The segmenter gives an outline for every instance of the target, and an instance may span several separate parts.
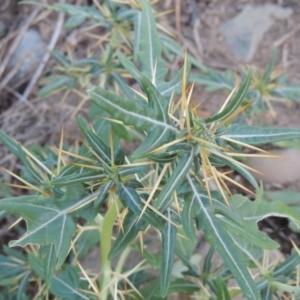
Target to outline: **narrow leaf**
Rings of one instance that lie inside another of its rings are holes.
[[[144,104],[125,99],[113,94],[106,91],[98,87],[88,91],[91,98],[91,101],[112,115],[116,119],[122,121],[126,125],[130,125],[134,126],[138,130],[143,130],[147,131],[152,128],[157,127],[163,130],[167,128],[167,129],[177,133],[177,131],[175,128],[169,125],[162,121],[155,119],[149,115],[149,110]]]
[[[196,239],[195,230],[195,218],[200,209],[200,206],[196,199],[196,195],[191,195],[193,196],[189,197],[185,200],[183,209],[182,214],[182,224],[184,232],[189,239],[193,241]]]
[[[129,165],[128,167],[124,167],[120,168],[118,172],[120,176],[124,177],[133,174],[137,174],[143,172],[145,172],[149,170],[149,166],[131,166]]]
[[[251,73],[250,69],[248,69],[247,74],[247,76],[244,82],[239,89],[234,97],[226,108],[225,108],[219,113],[211,117],[204,119],[207,124],[211,123],[225,119],[233,113],[240,105],[250,85],[251,81]]]
[[[162,211],[164,211],[168,208],[172,201],[172,195],[174,192],[184,180],[193,162],[194,152],[193,148],[191,146],[190,148],[190,153],[184,153],[178,163],[178,164],[174,170],[157,198],[155,203],[155,207]]]
[[[57,178],[52,181],[51,184],[55,186],[66,186],[81,183],[85,183],[94,181],[99,180],[107,176],[103,174],[102,173],[102,172],[98,170],[95,170],[91,171],[86,171],[81,173],[69,175],[62,177]]]
[[[78,26],[86,19],[86,16],[82,15],[73,15],[75,16],[71,16],[64,25],[64,28],[70,29]]]
[[[146,223],[142,220],[138,222],[139,216],[129,211],[126,215],[123,222],[116,239],[113,244],[108,256],[110,260],[114,258],[122,252],[134,241],[137,236],[139,231],[144,229],[146,224]]]
[[[214,215],[211,210],[207,209],[207,207],[203,205],[201,198],[198,193],[196,183],[188,174],[187,178],[192,190],[196,196],[197,200],[201,207],[200,213],[197,217],[198,222],[198,228],[204,230],[206,236],[208,241],[216,248],[220,256],[222,257],[236,279],[243,291],[245,297],[249,300],[257,300],[261,299],[261,298],[256,288],[256,285],[249,273],[234,244],[232,240],[221,222]]]
[[[14,154],[17,158],[20,158],[19,150],[18,145],[19,143],[14,140],[1,130],[0,131],[0,139],[4,145],[8,148],[10,152]]]
[[[217,155],[213,155],[213,160],[218,163],[229,166],[231,168],[236,171],[246,179],[256,190],[259,189],[259,186],[256,180],[252,174],[245,168],[239,164],[235,164],[232,160],[233,160],[231,156],[230,158],[228,155],[228,160],[224,159],[226,158],[218,157]],[[222,151],[222,155],[226,155],[226,153]],[[211,158],[212,157],[208,158],[211,159]]]
[[[95,201],[93,205],[95,209],[99,209],[99,208],[103,202],[104,201],[105,201],[108,195],[108,193],[111,187],[113,186],[114,182],[111,180],[105,183],[104,183],[100,190],[96,200]]]
[[[165,78],[167,71],[165,67],[165,64],[161,57],[162,48],[158,37],[156,25],[154,17],[152,11],[152,7],[144,0],[142,0],[142,13],[141,20],[142,18],[141,27],[141,36],[138,55],[138,59],[141,66],[141,70],[149,79],[153,80],[153,84],[156,85]]]
[[[226,137],[241,142],[252,145],[257,145],[276,142],[289,139],[298,138],[300,137],[300,129],[288,128],[276,128],[266,127],[246,126],[232,125],[229,129],[224,135]]]
[[[175,249],[176,233],[176,227],[170,223],[169,222],[165,222],[162,234],[162,262],[160,276],[160,292],[162,297],[165,297],[168,293],[169,287],[170,285],[173,266]],[[168,210],[168,218],[171,218],[170,213]]]
[[[92,148],[106,163],[110,164],[110,149],[101,139],[98,135],[89,129],[83,119],[79,116],[77,119],[78,124],[82,132],[87,140],[89,144]]]
[[[49,244],[51,245],[46,246],[42,249],[42,253],[44,253],[44,274],[43,278],[45,279],[46,287],[49,288],[50,288],[55,269],[57,256],[56,253],[54,244]]]
[[[134,213],[139,216],[142,212],[144,207],[144,205],[141,200],[140,197],[134,189],[123,184],[119,186],[119,191],[118,191],[121,202],[130,210]],[[161,229],[162,229],[162,222],[158,216],[148,209],[147,208],[142,217],[145,221],[149,223],[156,228]]]
[[[83,288],[87,285],[82,281],[81,281],[76,271],[74,266],[66,266],[62,271],[59,276],[53,276],[53,281],[50,290],[51,293],[56,296],[64,299],[73,300],[95,300],[95,297],[91,296],[92,295],[88,296],[88,294],[83,292]],[[28,254],[29,262],[34,271],[41,277],[43,278],[44,276],[43,264],[42,260],[35,256],[31,253]]]

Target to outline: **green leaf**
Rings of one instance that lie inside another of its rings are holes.
[[[165,152],[167,153],[155,154],[148,155],[148,159],[149,159],[155,162],[160,163],[166,163],[174,161],[177,157],[178,155],[178,153],[174,152],[175,153],[171,153]]]
[[[266,288],[261,291],[261,295],[263,300],[271,300],[275,298],[273,298],[274,294],[273,289],[271,289],[268,285]]]
[[[123,184],[121,184],[118,191],[119,197],[124,206],[125,206],[131,211],[137,215],[139,216],[142,212],[144,207],[144,205],[140,198],[140,197],[135,190],[135,189],[129,187]],[[161,229],[163,228],[162,222],[158,216],[148,209],[147,208],[142,216],[142,218],[156,228]]]
[[[118,96],[108,92],[98,87],[96,87],[88,91],[91,98],[91,101],[112,115],[116,119],[122,121],[126,125],[131,125],[135,127],[135,129],[148,131],[154,127],[160,128],[162,130],[167,129],[174,132],[178,132],[175,128],[168,124],[160,120],[156,120],[149,110],[145,105],[140,102],[137,102],[122,98]]]
[[[251,81],[251,72],[249,68],[248,68],[247,72],[247,76],[244,82],[239,89],[232,100],[231,101],[221,112],[211,117],[205,119],[206,124],[212,123],[218,121],[225,119],[230,116],[233,112],[235,112],[240,105],[250,85]]]
[[[199,292],[200,287],[195,283],[186,279],[182,278],[177,278],[173,280],[172,280],[169,287],[168,294],[175,293],[194,294],[192,293]],[[220,299],[222,299],[221,297]]]
[[[255,201],[249,201],[248,198],[244,197],[241,195],[234,195],[230,201],[237,206],[243,217],[245,224],[253,224],[270,216],[286,218],[293,222],[299,229],[300,225],[300,215],[296,213],[293,209],[287,206],[281,201],[275,201],[269,202],[264,199],[262,188],[258,193]],[[246,225],[246,229],[248,226]]]
[[[75,78],[69,76],[59,75],[60,76],[56,75],[58,76],[53,76],[50,83],[39,90],[38,95],[38,96],[42,98],[55,92],[56,92],[61,89],[64,88],[72,89],[75,86],[76,82]]]
[[[223,278],[220,276],[218,276],[216,282],[217,294],[216,292],[217,299],[227,300],[231,300],[231,298],[227,288],[227,285]]]
[[[78,125],[89,144],[98,156],[108,164],[112,163],[111,162],[110,153],[111,152],[109,147],[104,143],[98,135],[88,128],[85,122],[82,117],[78,116],[77,121]]]
[[[230,233],[238,236],[242,236],[249,242],[254,245],[256,245],[265,249],[270,249],[268,250],[277,249],[279,244],[270,238],[264,233],[260,231],[256,223],[257,222],[250,223],[252,222],[245,222],[244,226],[241,226],[237,224],[226,218],[222,218],[221,220],[222,222]]]
[[[172,38],[166,35],[163,35],[159,38],[161,38],[161,41],[164,47],[174,53],[183,58],[185,57],[185,52],[182,46],[178,43]],[[203,72],[207,72],[208,70],[209,69],[191,55],[187,55],[189,62],[190,60],[192,64],[198,68]]]
[[[296,83],[287,83],[284,85],[280,84],[277,87],[272,90],[272,94],[274,94],[274,96],[280,96],[286,99],[290,99],[298,103],[300,102],[300,86]]]
[[[245,168],[239,164],[235,164],[232,160],[233,158],[228,156],[228,160],[224,158],[220,157],[216,155],[211,155],[213,156],[208,158],[211,159],[213,159],[213,161],[222,164],[223,166],[225,165],[229,166],[231,168],[236,171],[246,179],[256,190],[259,189],[259,186],[256,180],[252,174]],[[220,153],[224,156],[227,156],[225,152]],[[219,152],[218,150],[215,151]]]
[[[93,18],[97,21],[101,23],[106,21],[103,16],[98,12],[100,11],[92,7],[86,6],[81,6],[69,4],[55,3],[52,7],[52,9],[56,9],[55,10],[64,12],[72,16],[83,16],[87,18]]]
[[[193,162],[194,152],[193,148],[191,146],[190,148],[190,153],[186,153],[184,152],[176,167],[173,171],[171,175],[161,191],[155,202],[155,207],[161,211],[165,211],[170,205],[172,201],[172,196],[174,192],[183,181],[185,179],[186,175],[189,171]]]
[[[95,209],[99,209],[99,208],[106,199],[108,195],[108,193],[111,187],[113,186],[114,182],[111,180],[105,183],[104,183],[100,190],[98,195],[97,198],[94,203],[94,207]]]
[[[52,185],[60,187],[72,185],[81,183],[85,183],[94,181],[98,181],[103,178],[106,177],[100,170],[94,170],[90,171],[87,171],[76,174],[68,175],[54,179],[51,183]]]
[[[23,163],[30,174],[34,179],[37,184],[39,184],[44,181],[43,175],[36,169],[32,163],[27,157],[25,153],[20,144],[18,144],[18,152],[20,156],[20,158]]]
[[[70,59],[66,56],[61,53],[61,52],[54,50],[50,52],[51,56],[62,66],[66,68],[70,67],[71,63]],[[52,78],[51,76],[50,78]]]
[[[95,300],[95,297],[83,292],[83,290],[87,285],[82,281],[80,279],[78,275],[74,266],[65,266],[59,276],[53,276],[52,284],[50,288],[50,292],[57,297],[65,299],[74,300]],[[43,262],[37,257],[33,254],[29,252],[29,262],[34,271],[41,277],[43,278],[44,274],[43,266]]]
[[[129,211],[126,215],[122,224],[122,228],[120,228],[118,235],[116,239],[113,244],[108,256],[110,260],[114,258],[122,252],[134,241],[137,236],[139,231],[144,229],[144,224],[146,223],[142,221],[142,220],[138,222],[139,216]]]
[[[82,15],[73,15],[75,16],[71,16],[67,21],[64,26],[64,28],[70,29],[78,26],[86,19],[86,16]]]
[[[277,265],[276,266],[273,271],[273,276],[291,276],[300,262],[300,258],[299,253],[298,253],[294,250],[293,250],[291,255],[288,257],[282,262]]]
[[[125,162],[125,155],[124,150],[122,146],[118,145],[117,149],[114,152],[114,164],[117,165],[123,165]]]
[[[95,229],[91,230],[84,230],[75,244],[76,255],[76,259],[81,259],[86,256],[89,251],[99,242],[100,238],[99,230],[95,227]],[[87,226],[91,226],[96,225],[95,222],[91,222],[87,224]]]
[[[167,222],[169,221],[165,222],[162,234],[162,261],[160,275],[160,293],[162,297],[165,297],[168,293],[169,288],[171,280],[173,266],[175,250],[176,232],[177,232],[176,227],[169,222]],[[170,220],[171,216],[170,212],[168,209],[167,214],[167,216]]]
[[[195,229],[195,218],[198,213],[200,209],[200,204],[197,202],[195,194],[190,197],[187,197],[187,199],[185,199],[184,206],[182,212],[182,224],[184,232],[189,239],[193,241],[196,240]]]
[[[205,190],[196,184],[198,193],[198,195],[201,199],[204,206],[211,210],[217,215],[221,215],[235,223],[240,226],[244,226],[244,223],[242,217],[239,212],[235,205],[230,204],[230,208],[225,204],[222,196],[219,192],[215,191],[211,192],[209,196],[206,190]],[[177,191],[177,195],[184,200],[194,197],[194,193],[187,181],[185,181]]]
[[[23,300],[24,298],[27,299],[24,297],[24,293],[26,292],[26,290],[28,287],[29,282],[33,274],[32,275],[32,271],[27,271],[22,277],[18,285],[18,291],[16,300]]]
[[[240,126],[235,124],[230,127],[228,131],[223,136],[234,140],[252,145],[257,145],[271,143],[278,141],[289,139],[298,138],[300,137],[300,129],[286,128],[257,127],[255,126]]]
[[[8,148],[11,153],[13,153],[16,157],[20,159],[19,148],[19,143],[17,142],[1,130],[0,131],[0,139],[4,145]]]
[[[207,72],[203,72],[190,75],[189,81],[200,84],[205,86],[205,91],[209,92],[214,91],[221,89],[223,89],[231,91],[234,87],[234,74],[232,71],[228,71],[224,74],[212,69],[207,69]]]
[[[26,271],[26,267],[27,263],[28,262],[20,260],[13,257],[3,256],[5,255],[0,255],[0,284],[1,286],[8,285],[12,285],[18,281],[18,277]]]
[[[263,250],[265,242],[261,242],[260,246],[254,245],[256,244],[251,243],[252,235],[249,240],[247,235],[243,236],[243,232],[236,234],[232,232],[229,227],[228,232],[229,234],[233,240],[235,244],[240,250],[240,252],[246,265],[251,268],[256,267],[260,268],[260,264],[259,263],[260,259],[262,259],[264,250]],[[256,232],[252,231],[255,236],[255,233],[258,233],[258,228],[256,228]],[[269,238],[269,242],[274,243],[274,241],[270,239]],[[266,248],[271,248],[268,244]],[[278,244],[277,247],[278,249]]]
[[[257,300],[261,299],[254,282],[247,269],[245,264],[241,258],[240,255],[231,238],[224,227],[221,221],[213,214],[211,210],[206,207],[202,202],[201,198],[198,193],[197,183],[187,174],[187,178],[193,192],[196,196],[196,198],[199,203],[201,207],[200,214],[197,215],[198,224],[198,228],[204,230],[207,239],[217,250],[219,254],[223,259],[242,289],[245,297],[249,300]]]
[[[42,250],[42,254],[44,257],[44,274],[43,278],[45,279],[45,283],[47,288],[51,288],[50,287],[52,283],[52,280],[55,269],[57,256],[56,253],[54,244],[52,244],[45,246]]]
[[[276,63],[277,53],[277,49],[273,47],[271,57],[269,64],[267,66],[263,76],[263,79],[267,82],[271,80],[271,75],[274,69]]]
[[[182,262],[188,269],[188,273],[193,276],[198,276],[198,269],[196,265],[191,261],[191,258],[197,246],[198,240],[194,239],[195,240],[186,239],[186,238],[182,229],[179,229],[179,231],[176,237],[176,244],[175,251],[176,255],[180,258]]]
[[[142,11],[141,20],[142,18],[141,27],[140,43],[139,47],[138,58],[141,68],[142,73],[146,75],[148,79],[152,81],[155,86],[165,78],[167,71],[165,67],[165,63],[161,57],[162,47],[158,37],[156,25],[154,17],[152,11],[152,7],[144,0],[142,0]]]
[[[128,165],[128,167],[125,167],[119,168],[118,172],[120,176],[124,177],[129,175],[141,173],[141,172],[145,172],[149,170],[149,166],[145,165],[146,166],[132,166]]]
[[[19,246],[24,247],[29,244],[37,244],[41,246],[45,246],[50,244],[54,244],[58,260],[57,265],[58,269],[63,263],[68,254],[71,243],[71,239],[76,229],[76,222],[74,216],[70,212],[82,205],[91,198],[91,196],[87,196],[82,199],[82,194],[76,192],[70,198],[68,194],[63,199],[52,198],[48,198],[40,196],[23,196],[11,198],[7,198],[0,201],[0,208],[19,215],[26,220],[27,228],[27,232],[18,241],[11,241],[9,245],[12,247]]]

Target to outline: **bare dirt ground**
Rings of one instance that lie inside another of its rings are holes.
[[[52,48],[63,52],[67,51],[74,51],[78,57],[84,56],[88,45],[93,45],[95,41],[88,38],[78,30],[66,30],[56,25],[62,21],[62,16],[55,12],[50,12],[40,8],[36,13],[36,8],[29,5],[18,5],[18,0],[5,0],[0,2],[0,20],[5,26],[4,33],[0,37],[0,128],[26,146],[35,143],[42,145],[49,144],[53,145],[59,141],[61,129],[64,125],[67,142],[71,144],[79,140],[79,133],[75,121],[76,113],[87,113],[86,104],[78,108],[82,104],[82,96],[73,94],[62,101],[65,95],[61,93],[42,99],[37,98],[38,80],[53,64],[51,57],[47,59],[39,77],[30,88],[28,84],[33,77],[36,69],[17,79],[13,79],[14,72],[18,73],[18,66],[13,71],[8,65],[8,57],[12,55],[11,49],[16,45],[22,34],[25,27],[34,28],[39,32],[43,41],[49,46],[54,36],[58,34],[56,41],[52,44]],[[234,0],[167,0],[158,2],[158,11],[173,9],[174,13],[162,17],[161,21],[176,32],[179,41],[205,65],[222,71],[227,69],[237,71],[243,69],[246,63],[240,62],[230,51],[221,30],[222,24],[240,13],[246,5],[261,5],[271,3],[282,7],[291,9],[292,13],[288,19],[276,21],[264,35],[252,60],[247,62],[251,67],[264,68],[270,60],[271,52],[274,45],[278,48],[277,68],[290,75],[291,80],[300,84],[300,2],[296,0],[246,0],[242,1]],[[300,127],[300,110],[298,104],[275,103],[274,107],[278,115],[277,119],[266,115],[263,121],[282,127]],[[206,116],[217,111],[228,95],[224,92],[204,93],[203,88],[196,88],[193,96],[197,102],[202,102],[200,114]],[[0,143],[0,165],[10,170],[20,170],[17,160]],[[83,5],[92,5],[92,1],[86,0],[66,0],[67,3],[75,3]],[[286,238],[291,232],[287,231],[281,241],[286,253],[290,247]],[[0,235],[0,243],[6,243],[8,238],[1,230]],[[7,182],[13,180],[5,173],[1,173],[0,177]],[[12,80],[7,80],[8,76],[12,76]],[[5,220],[6,225],[12,220]],[[14,195],[21,191],[13,191]]]

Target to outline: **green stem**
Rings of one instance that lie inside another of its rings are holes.
[[[100,288],[101,292],[101,300],[107,300],[109,291],[108,285],[110,284],[111,278],[111,261],[107,258],[111,248],[111,241],[112,233],[115,221],[118,214],[118,209],[121,209],[121,204],[118,199],[116,203],[111,203],[111,204],[103,219],[99,213],[95,220],[99,224],[100,238],[100,244],[101,274],[102,272]]]

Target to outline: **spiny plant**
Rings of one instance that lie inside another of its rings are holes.
[[[233,124],[234,117],[250,105],[241,105],[251,83],[251,72],[249,68],[243,84],[233,90],[217,114],[202,120],[189,105],[194,85],[186,86],[189,70],[187,58],[184,64],[182,77],[175,86],[179,86],[181,91],[179,97],[175,97],[178,90],[174,88],[174,79],[166,82],[167,70],[162,55],[162,45],[159,39],[151,7],[142,0],[141,33],[136,65],[121,52],[117,54],[122,65],[138,83],[143,92],[135,91],[133,99],[125,93],[117,94],[98,86],[88,89],[91,102],[109,114],[109,121],[132,127],[145,135],[145,139],[130,157],[126,157],[121,146],[114,147],[114,131],[110,130],[109,143],[105,143],[100,133],[78,116],[78,124],[84,136],[84,141],[78,153],[72,153],[63,147],[63,134],[58,148],[48,156],[44,150],[37,153],[28,150],[1,131],[0,140],[23,162],[24,170],[22,175],[11,174],[24,184],[17,187],[31,190],[30,195],[5,198],[0,201],[0,209],[20,216],[26,222],[27,230],[19,239],[10,242],[9,247],[19,246],[25,248],[23,253],[4,247],[5,255],[0,256],[0,281],[5,299],[49,299],[51,295],[59,299],[164,299],[171,293],[182,293],[200,299],[230,299],[239,294],[250,300],[280,298],[299,291],[299,255],[295,252],[287,259],[275,264],[268,265],[264,251],[278,248],[278,244],[258,229],[257,222],[268,216],[286,217],[298,227],[300,223],[300,215],[280,201],[266,202],[263,198],[263,190],[259,187],[248,166],[242,163],[239,158],[247,156],[271,156],[257,145],[300,137],[300,129],[263,128]],[[253,187],[258,194],[254,202],[241,195],[232,195],[227,183],[234,184],[249,192],[253,191],[236,182],[220,168],[226,165],[243,176]],[[100,270],[96,273],[83,267],[79,260],[98,242],[100,249]],[[161,252],[157,255],[148,250],[147,233],[151,228],[161,236]],[[195,254],[200,231],[211,248],[203,260],[202,268]],[[140,261],[130,268],[127,263],[128,255],[133,252],[140,257]],[[213,261],[215,250],[225,263],[217,268]],[[234,277],[239,287],[230,290],[227,282]],[[181,261],[182,266],[177,272],[173,269],[174,261]],[[210,188],[210,180],[215,180],[218,190],[213,192]],[[246,154],[241,151],[242,146],[259,153]],[[150,269],[159,269],[159,276],[150,275]],[[34,284],[37,290],[32,297],[29,287]]]
[[[300,85],[291,81],[286,74],[284,74],[279,68],[275,68],[276,64],[277,53],[276,49],[273,49],[270,61],[266,68],[261,70],[257,69],[253,72],[252,83],[246,95],[245,102],[254,102],[252,106],[252,112],[257,114],[268,110],[273,116],[277,115],[273,107],[272,102],[285,102],[285,103],[293,101],[298,103],[300,98]],[[236,74],[232,71],[228,70],[223,73],[210,68],[204,68],[200,66],[198,67],[201,71],[191,75],[190,80],[201,85],[205,86],[206,91],[227,90],[231,91],[235,85],[236,80],[240,80],[246,77],[246,73]]]

